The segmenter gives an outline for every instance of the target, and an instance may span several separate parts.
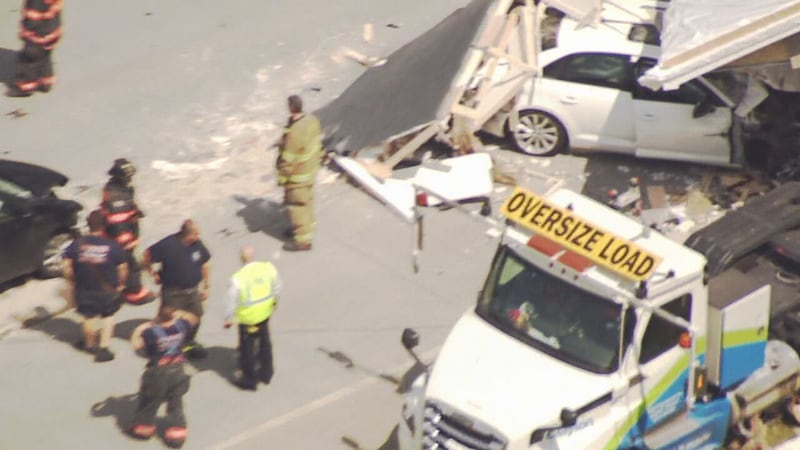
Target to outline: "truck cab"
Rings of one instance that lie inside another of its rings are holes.
[[[779,378],[791,393],[796,384],[797,354],[778,343],[782,372],[763,374],[769,321],[769,288],[745,286],[719,305],[710,305],[706,257],[599,203],[566,189],[544,198],[518,187],[501,208],[508,220],[475,307],[465,312],[452,330],[430,370],[418,378],[406,398],[399,430],[400,449],[549,449],[720,448],[733,422],[755,411],[753,398],[765,393],[764,383],[747,382],[755,372],[773,388]],[[753,391],[732,401],[744,386]]]

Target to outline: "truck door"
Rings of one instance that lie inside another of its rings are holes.
[[[687,382],[691,357],[691,349],[680,344],[684,329],[656,315],[651,313],[642,337],[639,355],[639,361],[641,377],[641,388],[634,394],[639,396],[637,403],[644,405],[644,413],[639,419],[636,429],[643,436],[666,420],[686,409],[686,400]],[[663,309],[688,321],[691,313],[691,294],[685,294],[662,306]]]
[[[662,90],[654,91],[637,83],[633,93],[633,104],[636,135],[636,156],[647,157],[726,165],[731,163],[731,151],[730,132],[732,124],[732,111],[712,92],[696,80],[691,80],[675,90],[667,91]],[[637,79],[656,62],[643,58],[634,66]]]

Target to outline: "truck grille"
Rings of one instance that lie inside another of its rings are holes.
[[[441,408],[429,403],[425,408],[423,428],[423,442],[422,449],[427,450],[501,450],[505,449],[505,443],[490,432],[479,428],[486,428],[478,426],[472,419],[462,416],[454,412],[446,413]]]

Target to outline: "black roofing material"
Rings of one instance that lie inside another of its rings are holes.
[[[320,118],[325,136],[326,149],[341,154],[353,153],[368,147],[379,145],[385,140],[441,118],[437,115],[489,10],[494,3],[492,0],[473,0],[470,4],[456,11],[434,27],[390,55],[385,64],[371,68],[364,73],[337,98],[314,113]]]
[[[800,182],[789,182],[759,197],[748,200],[746,204],[737,210],[731,211],[716,221],[694,233],[686,240],[685,245],[705,255],[708,260],[708,271],[710,276],[715,276],[733,265],[738,259],[769,241],[774,236],[787,230],[800,226]]]

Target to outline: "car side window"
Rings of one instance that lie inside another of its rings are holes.
[[[650,319],[642,341],[640,356],[640,363],[646,363],[658,356],[678,345],[681,334],[685,331],[683,328],[658,316],[653,314]],[[689,322],[691,313],[691,294],[686,294],[664,305],[662,309]]]
[[[630,91],[633,78],[630,56],[624,55],[597,53],[583,53],[570,55],[556,61],[545,67],[543,73],[544,77],[565,81]]]
[[[656,91],[635,82],[634,98],[641,100],[657,101],[662,102],[695,105],[704,101],[709,97],[710,93],[702,84],[695,80],[691,80],[682,84],[678,89],[670,90],[666,90],[660,89]],[[636,80],[657,63],[654,60],[644,59],[635,65],[634,71]]]

